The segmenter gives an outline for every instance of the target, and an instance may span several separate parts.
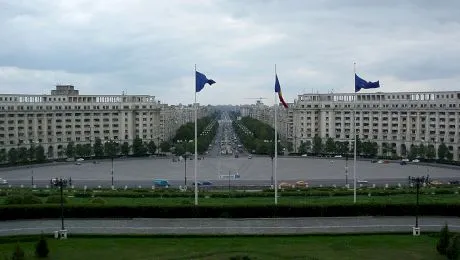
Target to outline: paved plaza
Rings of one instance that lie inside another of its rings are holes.
[[[104,160],[95,164],[90,161],[82,162],[80,166],[73,163],[57,163],[53,165],[37,166],[29,168],[24,167],[17,169],[1,169],[0,176],[12,183],[26,185],[30,183],[32,174],[36,183],[45,183],[54,177],[66,177],[82,184],[99,183],[110,184],[111,176],[111,160]],[[225,183],[229,181],[222,180],[222,175],[232,175],[237,173],[241,176],[240,180],[231,181],[233,186],[239,183],[269,185],[272,175],[272,160],[268,157],[254,157],[250,160],[246,156],[238,158],[221,156],[223,157],[206,157],[198,161],[198,180],[208,180]],[[118,159],[114,161],[114,179],[119,183],[141,183],[148,186],[153,179],[166,179],[179,185],[183,183],[185,172],[185,161],[175,162],[170,158],[139,158],[137,159]],[[345,160],[341,158],[330,158],[326,159],[295,157],[278,157],[278,165],[277,178],[279,182],[302,180],[313,182],[321,180],[326,183],[336,183],[340,185],[340,181],[345,180]],[[381,183],[387,180],[402,182],[409,176],[424,175],[428,174],[434,179],[447,180],[460,178],[460,168],[447,168],[428,166],[416,164],[401,165],[397,163],[380,164],[367,161],[357,161],[357,179],[372,182]],[[187,177],[189,185],[194,180],[194,160],[187,160]],[[348,160],[348,179],[353,180],[353,160]]]

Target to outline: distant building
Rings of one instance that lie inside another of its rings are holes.
[[[158,145],[160,142],[168,140],[174,136],[175,132],[181,125],[194,120],[194,110],[192,106],[169,106],[156,100],[154,96],[144,95],[82,95],[71,85],[58,85],[55,90],[51,90],[51,95],[0,94],[0,151],[6,153],[12,148],[28,147],[32,145],[42,145],[48,158],[64,157],[66,147],[69,142],[82,143],[92,143],[97,137],[104,141],[113,140],[121,143],[126,142],[131,143],[137,135],[145,142],[152,140]],[[209,109],[205,107],[200,107],[198,111],[198,117],[207,116]]]
[[[356,94],[356,129],[360,139],[377,142],[380,148],[379,154],[383,154],[382,147],[384,143],[389,149],[388,155],[396,155],[407,154],[411,145],[432,145],[437,149],[441,143],[445,144],[453,155],[454,160],[460,160],[460,91],[445,91],[443,92],[398,92],[360,93]],[[279,106],[278,129],[282,138],[294,145],[292,151],[297,152],[298,148],[302,142],[312,141],[316,134],[325,140],[330,137],[337,141],[353,141],[353,133],[354,93],[330,93],[328,94],[301,94],[287,110]],[[260,118],[272,125],[274,121],[273,107],[260,108],[254,105],[244,114],[256,118]]]

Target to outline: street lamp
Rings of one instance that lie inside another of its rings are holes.
[[[55,179],[51,179],[50,183],[55,187],[59,187],[60,189],[60,194],[61,214],[61,229],[59,232],[58,230],[59,236],[62,240],[63,239],[67,238],[67,230],[65,230],[64,223],[64,209],[63,192],[63,188],[67,186],[68,184],[72,185],[71,184],[67,179],[59,178],[53,178]]]
[[[187,143],[193,140],[183,140],[184,144],[184,163],[185,161],[184,166],[184,186],[187,186],[187,165],[186,167],[187,163]],[[178,143],[180,143],[183,141],[181,140],[177,140]]]
[[[416,236],[420,235],[420,229],[418,224],[419,212],[419,194],[420,184],[422,184],[428,182],[428,177],[423,176],[421,177],[413,177],[409,176],[409,180],[411,183],[415,183],[416,187],[416,203],[415,222],[415,227],[413,227],[413,235]]]

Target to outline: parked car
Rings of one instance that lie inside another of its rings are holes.
[[[8,185],[8,181],[6,179],[0,178],[0,185]]]
[[[401,160],[400,165],[407,165],[407,162],[406,161],[402,161]]]
[[[342,158],[342,155],[335,155],[337,156],[333,156],[336,158]]]
[[[418,159],[413,159],[412,161],[413,163],[417,163],[421,161]]]
[[[368,181],[366,180],[357,180],[357,183],[360,184],[368,184]]]
[[[410,160],[406,158],[403,158],[402,161],[405,162],[409,162]]]
[[[457,185],[460,184],[460,181],[458,180],[451,180],[450,179],[449,184],[453,185]]]
[[[301,181],[297,181],[295,185],[297,186],[295,187],[308,187],[308,182],[300,180]]]
[[[252,159],[252,155],[248,155],[248,159]]]
[[[200,186],[211,186],[212,184],[212,182],[208,181],[204,181],[200,182],[197,182],[197,185]],[[193,182],[192,185],[193,187],[195,184],[195,182]]]
[[[75,160],[78,162],[84,161],[84,159],[83,158],[79,158]]]
[[[157,179],[153,181],[153,183],[155,187],[159,187],[168,188],[170,185],[168,181],[166,180],[161,179]]]
[[[282,182],[278,185],[280,189],[285,188],[290,188],[294,185],[292,185],[286,182]]]

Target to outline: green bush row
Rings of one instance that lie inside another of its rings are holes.
[[[80,198],[91,197],[94,195],[98,197],[114,197],[137,198],[184,198],[193,196],[193,192],[140,192],[118,191],[110,191],[108,192],[99,192],[95,193],[91,192],[76,192],[72,195]],[[287,191],[280,191],[279,194],[284,197],[313,196],[324,196],[328,197],[335,196],[348,196],[353,195],[353,190],[347,190],[323,191],[307,190],[291,190]],[[385,196],[407,194],[415,194],[416,190],[357,190],[357,195],[368,195],[369,193],[373,196]],[[273,191],[263,191],[261,192],[231,192],[231,197],[234,198],[259,197],[273,197]],[[202,191],[198,193],[200,197],[221,198],[227,198],[230,194],[227,192],[210,192]],[[441,189],[431,190],[425,189],[427,190],[421,190],[420,194],[431,194],[433,191],[436,194],[454,194],[458,193],[458,190],[450,189]]]
[[[415,212],[416,206],[412,204],[365,204],[343,205],[326,205],[290,206],[202,206],[183,205],[173,206],[120,206],[99,204],[89,205],[70,205],[65,205],[64,216],[68,218],[171,218],[218,218],[222,217],[233,218],[259,218],[282,217],[321,217],[344,216],[412,216]],[[60,218],[60,207],[57,205],[43,204],[41,205],[20,205],[0,206],[0,220],[23,219]],[[442,216],[460,216],[460,204],[424,204],[420,205],[420,214],[425,216],[429,215]]]

